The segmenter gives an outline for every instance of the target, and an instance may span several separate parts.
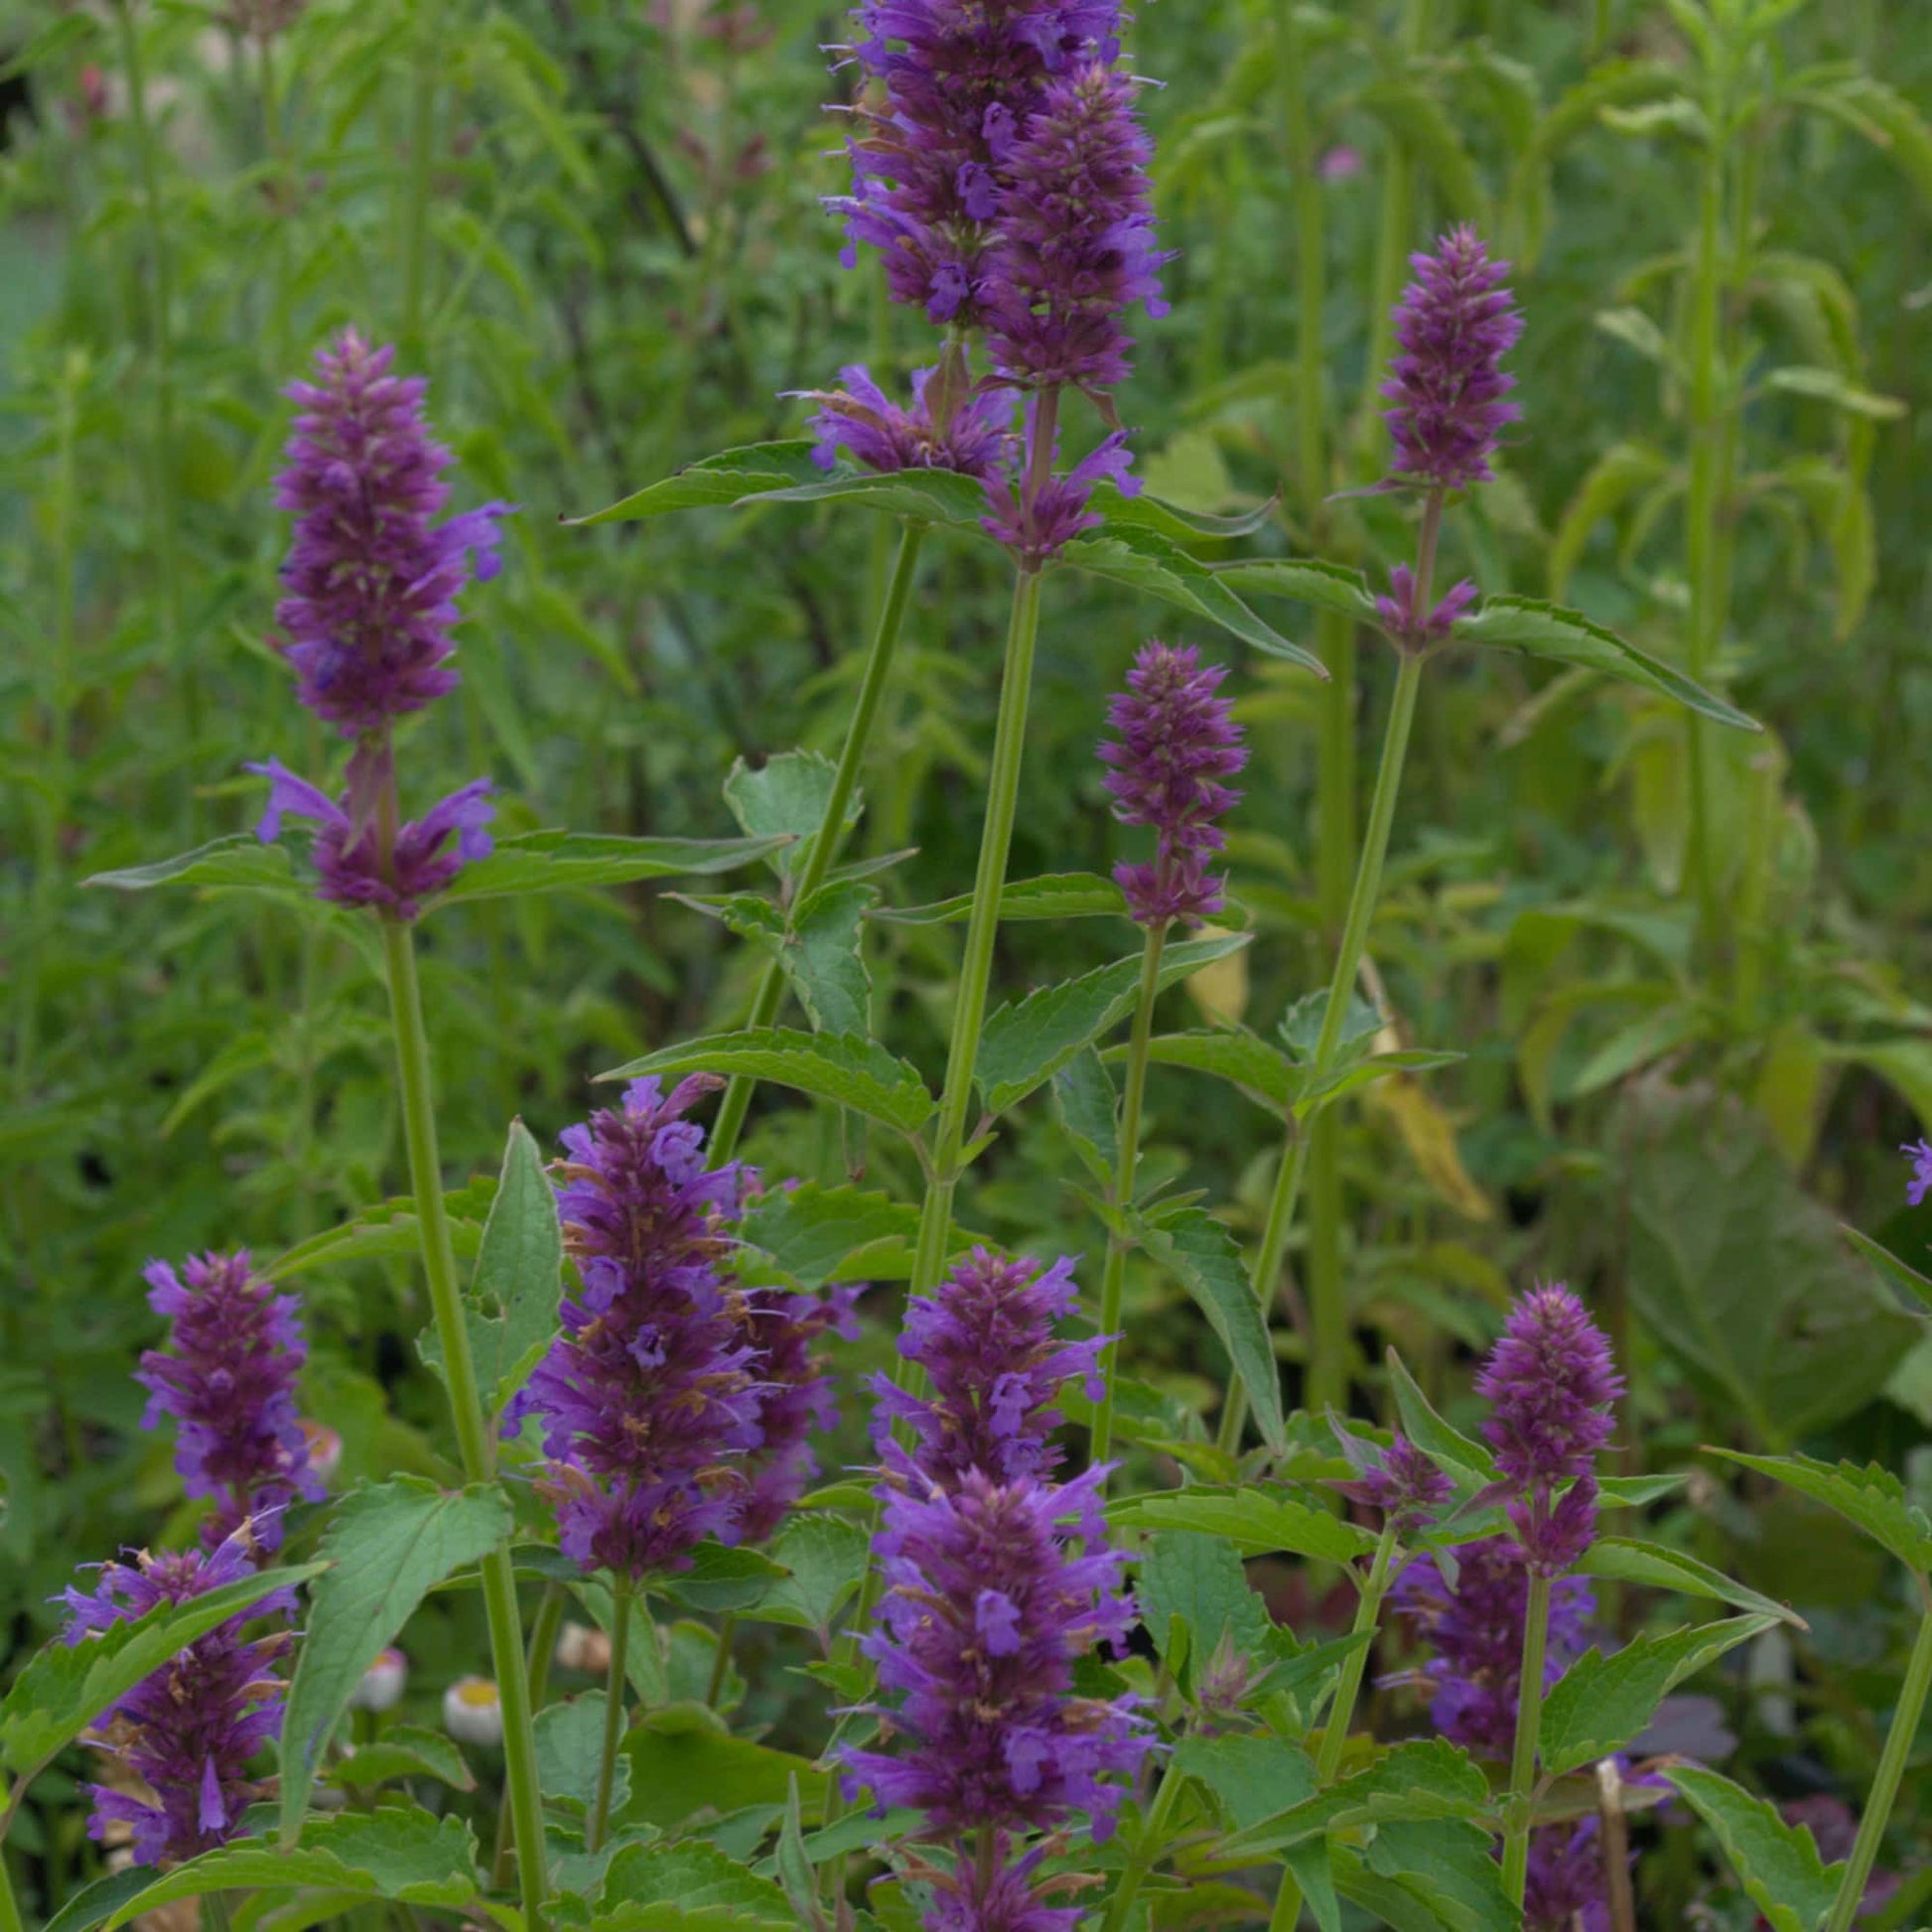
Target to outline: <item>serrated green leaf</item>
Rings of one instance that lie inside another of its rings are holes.
[[[489,856],[465,866],[452,885],[432,901],[430,909],[483,899],[570,890],[589,890],[662,877],[713,875],[743,867],[779,850],[785,841],[776,837],[728,840],[632,838],[544,831],[500,839]]]
[[[296,1568],[267,1570],[213,1589],[183,1604],[162,1604],[139,1618],[117,1622],[73,1645],[58,1638],[41,1649],[17,1673],[0,1708],[0,1753],[17,1777],[27,1778],[147,1676],[217,1625],[245,1611],[270,1592],[320,1576],[328,1565],[320,1562]]]
[[[850,471],[775,489],[749,491],[741,501],[746,507],[755,502],[789,503],[847,502],[926,523],[942,524],[977,531],[988,512],[987,487],[977,479],[944,470],[914,468],[889,473]]]
[[[1233,1827],[1240,1829],[1255,1825],[1313,1794],[1318,1785],[1312,1760],[1299,1746],[1265,1732],[1216,1736],[1187,1735],[1176,1744],[1172,1761],[1176,1770],[1198,1780],[1216,1796]]]
[[[845,880],[820,886],[794,912],[791,928],[779,945],[779,960],[816,1032],[824,1034],[866,1036],[871,1033],[871,977],[862,957],[861,940],[866,914],[879,898],[875,887]]]
[[[1051,1087],[1057,1115],[1097,1186],[1111,1191],[1118,1174],[1118,1097],[1100,1056],[1089,1045],[1052,1076]]]
[[[772,1028],[709,1036],[666,1047],[597,1077],[601,1080],[627,1079],[650,1073],[705,1071],[726,1075],[738,1074],[792,1087],[850,1108],[909,1135],[916,1133],[936,1107],[915,1068],[876,1042],[855,1035],[813,1035]]]
[[[692,1552],[691,1569],[663,1576],[652,1584],[652,1591],[686,1607],[709,1615],[739,1612],[761,1600],[784,1577],[784,1570],[767,1555],[742,1546],[728,1547],[707,1541]]]
[[[1588,668],[1663,695],[1719,723],[1754,733],[1762,729],[1755,721],[1671,667],[1576,612],[1538,600],[1515,597],[1487,598],[1476,612],[1454,621],[1451,637],[1484,646],[1514,649],[1546,659]]]
[[[1449,1932],[1518,1932],[1523,1918],[1505,1895],[1490,1834],[1477,1826],[1455,1819],[1394,1820],[1381,1824],[1363,1853],[1369,1870],[1392,1881],[1426,1905]]]
[[[1103,876],[1089,873],[1068,873],[1008,882],[1002,892],[999,915],[1001,923],[1104,915],[1128,916],[1125,897],[1117,883]],[[900,908],[883,906],[871,915],[881,922],[910,925],[962,923],[970,914],[974,896],[967,894],[926,905]]]
[[[306,897],[307,890],[297,879],[290,856],[280,844],[264,844],[251,833],[220,837],[189,852],[143,866],[92,875],[82,882],[84,886],[134,892],[170,885],[209,889],[255,892],[286,897]]]
[[[1278,1034],[1292,1060],[1303,1067],[1312,1062],[1318,1042],[1329,995],[1326,988],[1304,996],[1292,1003],[1279,1023]],[[1334,1049],[1337,1066],[1353,1056],[1381,1031],[1384,1023],[1376,1008],[1351,989],[1346,1003]]]
[[[1844,1864],[1825,1865],[1808,1827],[1788,1825],[1771,1805],[1718,1773],[1701,1766],[1681,1764],[1666,1769],[1664,1775],[1712,1830],[1733,1870],[1775,1932],[1816,1932],[1835,1900]]]
[[[773,868],[783,875],[795,874],[821,829],[832,798],[836,774],[835,763],[815,752],[796,750],[773,755],[761,766],[752,767],[741,758],[735,761],[723,784],[723,795],[741,829],[751,838],[793,841],[772,857]],[[863,810],[863,798],[856,788],[847,805],[841,836],[856,827]]]
[[[707,1807],[722,1815],[759,1805],[782,1806],[794,1775],[807,1804],[822,1799],[828,1775],[803,1758],[730,1733],[721,1718],[702,1704],[677,1703],[647,1712],[627,1735],[622,1747],[632,1764],[631,1797],[621,1813],[613,1817],[613,1829],[644,1822],[667,1830]]]
[[[870,1537],[865,1527],[830,1516],[804,1515],[788,1523],[771,1547],[771,1555],[790,1574],[763,1596],[750,1613],[759,1620],[790,1625],[813,1632],[824,1648],[829,1648],[832,1629],[842,1606],[858,1591],[870,1559]]]
[[[1910,1498],[1898,1476],[1874,1462],[1862,1467],[1848,1460],[1833,1465],[1803,1454],[1765,1455],[1716,1449],[1708,1451],[1778,1481],[1833,1508],[1915,1573],[1932,1573],[1932,1518]]]
[[[1497,1479],[1493,1457],[1485,1447],[1455,1430],[1437,1413],[1392,1346],[1386,1353],[1391,1392],[1395,1399],[1402,1428],[1409,1440],[1463,1488],[1476,1491]]]
[[[1311,1080],[1295,1099],[1297,1118],[1308,1118],[1312,1112],[1359,1088],[1399,1073],[1411,1073],[1432,1070],[1460,1061],[1464,1056],[1458,1052],[1434,1049],[1401,1049],[1383,1053],[1370,1054],[1337,1067],[1318,1081]]]
[[[325,1230],[288,1249],[263,1271],[265,1280],[280,1281],[324,1267],[338,1267],[353,1261],[420,1255],[422,1239],[413,1197],[393,1197],[337,1226]],[[444,1193],[444,1201],[457,1259],[474,1261],[480,1252],[484,1218],[493,1198],[492,1183],[480,1177],[465,1188]]]
[[[1249,1280],[1239,1246],[1225,1227],[1200,1208],[1187,1206],[1131,1217],[1130,1225],[1152,1259],[1172,1271],[1206,1316],[1246,1390],[1251,1411],[1266,1443],[1278,1451],[1287,1448],[1279,1375],[1264,1310]]]
[[[1019,1002],[1003,1006],[985,1021],[974,1075],[988,1110],[997,1116],[1046,1081],[1098,1035],[1128,1017],[1136,1005],[1143,963],[1139,954],[1068,981],[1035,991]],[[1236,933],[1180,942],[1164,949],[1158,983],[1162,990],[1249,943],[1249,935]]]
[[[120,1907],[158,1881],[161,1874],[152,1866],[133,1866],[98,1877],[69,1895],[57,1913],[46,1922],[41,1932],[91,1932]]]
[[[1364,1769],[1223,1841],[1216,1856],[1229,1860],[1261,1859],[1334,1828],[1371,1823],[1380,1826],[1392,1821],[1479,1817],[1489,1805],[1489,1783],[1477,1763],[1447,1740],[1436,1738],[1401,1743]]]
[[[1777,1618],[1801,1629],[1809,1627],[1792,1609],[1725,1576],[1701,1560],[1659,1544],[1633,1539],[1599,1537],[1576,1567],[1579,1574],[1691,1594]]]
[[[1910,1267],[1887,1248],[1856,1228],[1844,1225],[1840,1230],[1855,1249],[1877,1268],[1882,1275],[1894,1285],[1925,1304],[1928,1311],[1932,1311],[1932,1281]]]
[[[563,519],[566,524],[581,526],[647,518],[691,508],[734,505],[761,491],[781,489],[822,479],[823,473],[812,461],[813,442],[801,439],[736,448],[696,461],[663,481],[647,486],[599,511],[580,517]]]
[[[1232,539],[1253,534],[1273,520],[1279,503],[1274,498],[1239,513],[1219,514],[1189,508],[1143,490],[1129,497],[1113,483],[1104,480],[1094,487],[1090,505],[1105,517],[1105,527],[1143,526],[1183,544],[1199,538]]]
[[[1377,622],[1376,603],[1360,571],[1314,559],[1269,558],[1216,566],[1215,575],[1225,586],[1244,596],[1277,596],[1319,609],[1335,612],[1362,623]]]
[[[1227,1081],[1263,1107],[1278,1115],[1287,1108],[1296,1083],[1296,1069],[1278,1048],[1245,1029],[1212,1029],[1156,1036],[1149,1041],[1149,1058],[1157,1063],[1179,1066]],[[1123,1061],[1128,1048],[1123,1044],[1109,1048],[1103,1057],[1113,1064]]]
[[[816,1289],[830,1282],[863,1279],[863,1251],[885,1241],[909,1241],[916,1236],[920,1210],[886,1194],[849,1185],[828,1188],[810,1180],[791,1188],[769,1188],[750,1205],[740,1232],[745,1243],[767,1254],[804,1289]],[[860,1257],[857,1275],[850,1269],[855,1257]]]
[[[508,1499],[494,1485],[477,1485],[449,1493],[420,1478],[403,1476],[352,1492],[340,1503],[320,1550],[333,1566],[314,1587],[305,1636],[290,1689],[282,1731],[281,1841],[285,1847],[296,1843],[326,1745],[354,1689],[383,1648],[391,1644],[431,1587],[479,1561],[506,1539],[514,1522]]]
[[[462,1791],[473,1791],[477,1784],[459,1745],[446,1734],[407,1725],[391,1725],[377,1738],[349,1748],[325,1771],[323,1781],[338,1788],[365,1789],[411,1777],[428,1777]]]
[[[557,1804],[580,1816],[587,1815],[597,1796],[607,1705],[607,1692],[602,1687],[556,1702],[535,1713],[533,1720],[534,1742],[541,1789],[546,1804]],[[612,1810],[621,1811],[628,1795],[629,1763],[621,1753],[614,1767]]]
[[[1375,1535],[1345,1520],[1274,1492],[1253,1488],[1226,1490],[1192,1487],[1124,1498],[1108,1505],[1109,1525],[1126,1530],[1198,1533],[1225,1539],[1247,1557],[1286,1552],[1341,1564],[1375,1549]]]
[[[1263,1649],[1270,1625],[1265,1603],[1249,1585],[1236,1546],[1222,1538],[1180,1533],[1156,1533],[1150,1540],[1138,1564],[1136,1592],[1142,1618],[1163,1661],[1171,1661],[1176,1618],[1185,1626],[1193,1657],[1210,1658],[1227,1642],[1237,1656],[1253,1657]]]

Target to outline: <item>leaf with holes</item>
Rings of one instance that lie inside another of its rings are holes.
[[[771,858],[772,867],[782,875],[795,873],[822,827],[834,790],[836,766],[818,753],[798,750],[776,754],[756,768],[737,759],[723,784],[723,796],[735,819],[749,838],[791,840]],[[857,826],[864,804],[856,788],[846,808],[841,836]]]
[[[1051,920],[1100,915],[1128,916],[1124,893],[1114,881],[1096,873],[1067,873],[1007,882],[1002,892],[999,913],[1001,923],[1023,920]],[[903,908],[881,907],[871,915],[878,921],[897,924],[921,925],[961,923],[969,916],[974,897],[962,895],[930,904]]]
[[[871,978],[860,949],[866,913],[879,897],[875,887],[842,880],[823,885],[797,907],[789,930],[779,944],[778,957],[816,1033],[865,1036],[871,1034]]]

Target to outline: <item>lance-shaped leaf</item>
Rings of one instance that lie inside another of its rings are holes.
[[[1540,1752],[1544,1772],[1557,1776],[1595,1761],[1622,1747],[1649,1725],[1662,1699],[1678,1684],[1739,1644],[1773,1626],[1776,1616],[1757,1614],[1656,1636],[1642,1635],[1607,1656],[1592,1648],[1570,1666],[1548,1695],[1543,1706]]]
[[[1497,1480],[1493,1455],[1483,1445],[1453,1429],[1439,1415],[1391,1345],[1386,1354],[1390,1385],[1404,1434],[1462,1488],[1473,1492]]]
[[[1118,1171],[1118,1096],[1100,1055],[1088,1046],[1054,1074],[1051,1085],[1056,1115],[1098,1187],[1110,1191]]]
[[[568,524],[585,525],[644,519],[696,507],[729,506],[759,492],[781,489],[823,479],[824,473],[812,462],[813,443],[803,438],[733,449],[706,457],[601,510],[582,517],[562,519]]]
[[[786,841],[781,838],[749,838],[730,840],[620,837],[547,830],[500,839],[489,856],[466,866],[450,887],[431,902],[431,909],[482,899],[569,890],[588,890],[670,876],[709,876],[737,869],[778,850]]]
[[[1275,596],[1337,613],[1362,623],[1378,622],[1375,601],[1360,571],[1314,559],[1269,558],[1217,566],[1215,575],[1226,587],[1244,596]]]
[[[219,1587],[180,1604],[160,1604],[140,1618],[119,1621],[71,1646],[61,1638],[49,1643],[18,1672],[0,1708],[0,1756],[19,1779],[30,1779],[51,1757],[146,1677],[217,1625],[245,1611],[272,1591],[322,1575],[326,1562],[296,1568],[267,1570]]]
[[[915,1069],[874,1041],[852,1035],[814,1035],[769,1027],[705,1037],[663,1048],[597,1077],[610,1081],[652,1073],[712,1072],[723,1075],[742,1074],[797,1089],[853,1109],[908,1135],[916,1133],[934,1111],[934,1103]]]
[[[1222,514],[1193,510],[1143,490],[1128,496],[1114,483],[1102,480],[1093,490],[1089,506],[1103,514],[1107,525],[1146,527],[1182,544],[1201,539],[1230,539],[1251,535],[1273,520],[1280,499],[1273,497],[1244,511]]]
[[[1489,1804],[1489,1784],[1480,1767],[1461,1750],[1440,1738],[1408,1741],[1385,1753],[1372,1764],[1224,1841],[1217,1854],[1224,1859],[1258,1860],[1336,1827],[1409,1819],[1478,1818]]]
[[[1932,1281],[1910,1267],[1886,1247],[1854,1227],[1844,1226],[1841,1231],[1853,1248],[1874,1265],[1887,1280],[1924,1304],[1928,1311],[1932,1311]]]
[[[1376,1536],[1350,1522],[1272,1491],[1250,1488],[1230,1490],[1192,1487],[1124,1498],[1109,1504],[1107,1521],[1117,1529],[1152,1531],[1184,1531],[1220,1537],[1235,1545],[1245,1557],[1288,1552],[1332,1563],[1344,1563],[1376,1548]]]
[[[83,881],[84,886],[135,892],[166,886],[245,891],[289,897],[308,897],[308,891],[297,879],[288,852],[278,844],[264,844],[250,832],[221,837],[187,852],[143,866],[95,874]]]
[[[985,485],[976,479],[950,471],[917,468],[892,473],[846,470],[808,482],[774,489],[747,492],[741,503],[813,503],[841,500],[922,522],[977,530],[989,510]]]
[[[1000,921],[1059,919],[1099,915],[1128,916],[1124,893],[1113,880],[1092,873],[1070,873],[1008,882],[1003,889],[999,908]],[[875,919],[896,924],[930,925],[964,922],[970,914],[974,896],[967,894],[925,905],[904,908],[881,907],[872,914]]]
[[[1808,1828],[1788,1825],[1771,1805],[1716,1772],[1700,1766],[1677,1765],[1664,1774],[1712,1830],[1737,1877],[1775,1932],[1815,1932],[1834,1903],[1844,1865],[1825,1865]]]
[[[1762,728],[1753,720],[1670,666],[1576,612],[1538,600],[1515,597],[1488,598],[1476,612],[1454,621],[1451,637],[1478,645],[1516,649],[1541,658],[1595,670],[1611,677],[1656,692],[1722,724],[1755,733]]]
[[[1861,1466],[1847,1460],[1832,1464],[1801,1454],[1763,1455],[1715,1449],[1708,1451],[1766,1475],[1823,1503],[1845,1517],[1910,1569],[1921,1574],[1932,1573],[1932,1522],[1924,1509],[1911,1500],[1897,1475],[1875,1463]]]
[[[1659,1544],[1635,1539],[1599,1537],[1577,1566],[1579,1574],[1699,1596],[1777,1618],[1800,1629],[1809,1627],[1794,1610],[1725,1576],[1701,1560]]]
[[[1071,1061],[1092,1039],[1129,1016],[1136,1003],[1142,967],[1140,954],[1057,985],[1040,989],[1019,1002],[1001,1007],[986,1020],[974,1075],[989,1112],[1002,1114]],[[1249,934],[1231,933],[1173,944],[1164,949],[1158,981],[1162,990],[1249,943]]]
[[[361,1678],[383,1648],[392,1643],[431,1587],[481,1560],[509,1536],[513,1518],[508,1498],[493,1484],[447,1492],[419,1478],[405,1476],[353,1492],[342,1503],[322,1543],[322,1555],[334,1565],[316,1587],[285,1714],[282,1734],[281,1836],[284,1847],[296,1843],[327,1742]]]
[[[1298,1072],[1286,1056],[1273,1044],[1244,1029],[1201,1030],[1153,1037],[1148,1044],[1149,1058],[1157,1063],[1183,1067],[1227,1081],[1263,1107],[1278,1115],[1287,1108],[1296,1089]],[[1116,1044],[1102,1056],[1109,1063],[1123,1062],[1129,1049],[1125,1044]]]

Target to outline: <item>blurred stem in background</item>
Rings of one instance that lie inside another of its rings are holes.
[[[415,65],[409,158],[402,226],[403,284],[401,337],[403,357],[420,361],[424,350],[423,320],[428,278],[429,211],[433,189],[441,51],[440,46],[445,0],[416,0]]]

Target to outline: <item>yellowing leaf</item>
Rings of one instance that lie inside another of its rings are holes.
[[[1249,998],[1249,974],[1245,951],[1236,951],[1210,962],[1191,975],[1186,982],[1188,992],[1201,1015],[1211,1023],[1237,1027],[1243,1019]],[[1223,936],[1220,928],[1205,924],[1197,935],[1204,938]]]
[[[1387,1117],[1396,1129],[1427,1182],[1443,1201],[1467,1219],[1486,1221],[1494,1216],[1491,1203],[1469,1176],[1460,1160],[1453,1128],[1449,1118],[1420,1081],[1399,1073],[1365,1090],[1366,1105]]]

